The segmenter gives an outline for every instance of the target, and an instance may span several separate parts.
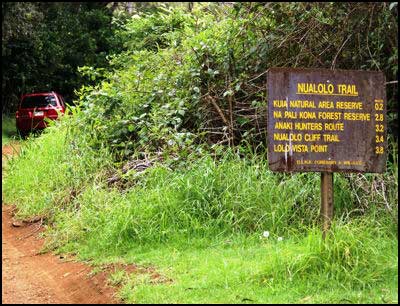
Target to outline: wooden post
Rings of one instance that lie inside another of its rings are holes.
[[[321,172],[321,215],[323,222],[323,229],[322,227],[323,234],[323,238],[325,241],[326,234],[330,227],[333,216],[333,173],[325,172]]]

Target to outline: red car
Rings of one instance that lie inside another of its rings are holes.
[[[59,114],[64,114],[66,107],[63,97],[59,94],[53,91],[54,92],[40,93],[35,93],[23,95],[17,112],[16,113],[16,126],[21,136],[25,136],[32,131],[44,129],[47,125],[44,119],[47,118],[54,120],[58,118]]]

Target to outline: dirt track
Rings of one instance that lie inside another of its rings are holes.
[[[107,286],[105,273],[101,273],[90,277],[90,267],[80,263],[63,261],[58,257],[49,253],[38,255],[44,240],[38,238],[40,222],[15,227],[12,225],[13,221],[10,215],[11,207],[2,206],[2,303],[74,303],[91,304],[118,303],[114,297],[114,290]]]
[[[59,257],[49,253],[45,254],[39,254],[44,241],[37,236],[43,228],[40,222],[32,223],[14,222],[12,215],[12,207],[2,205],[2,304],[34,304],[38,303],[51,304],[59,303],[72,304],[106,304],[118,303],[118,300],[114,297],[115,291],[107,285],[106,275],[105,271],[90,277],[91,267],[80,263],[63,260]],[[2,149],[2,162],[4,162],[4,157],[14,151],[5,145]]]

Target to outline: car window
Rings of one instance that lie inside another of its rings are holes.
[[[63,102],[61,96],[57,94],[58,99],[61,106],[63,106]]]
[[[29,96],[25,97],[21,103],[21,108],[27,108],[42,107],[50,105],[55,106],[57,106],[55,97],[53,95],[49,95],[45,96],[40,95],[38,96]]]
[[[64,99],[60,94],[59,96],[63,107],[65,107],[65,103]]]

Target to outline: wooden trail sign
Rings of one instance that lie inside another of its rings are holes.
[[[299,172],[310,171],[321,172],[321,213],[324,217],[324,237],[333,213],[333,172],[376,172],[380,173],[385,170],[387,149],[386,108],[385,75],[381,72],[344,70],[279,68],[270,68],[268,72],[268,152],[269,167],[272,171],[291,172]]]
[[[268,155],[270,170],[277,171],[360,172],[383,172],[386,164],[386,98],[383,73],[379,72],[341,70],[300,69],[273,68],[268,71]]]

